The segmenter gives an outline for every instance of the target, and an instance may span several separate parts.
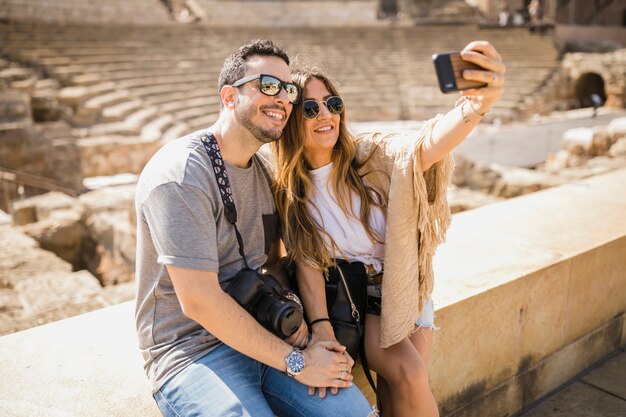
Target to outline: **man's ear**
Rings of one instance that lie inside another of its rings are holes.
[[[235,103],[237,92],[237,88],[229,85],[224,85],[220,91],[220,97],[222,102],[225,107],[229,109],[234,109]]]

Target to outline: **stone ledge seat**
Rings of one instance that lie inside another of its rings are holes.
[[[626,168],[611,173],[508,200],[455,215],[445,244],[440,247],[435,258],[436,285],[433,297],[436,301],[438,326],[429,367],[431,386],[440,406],[442,416],[505,416],[515,414],[626,343],[626,257],[626,224],[622,218],[626,208]],[[0,415],[15,416],[158,416],[136,345],[132,302],[120,305],[5,336],[0,339],[0,366],[9,377],[0,380]],[[360,375],[358,383],[372,401],[372,395]]]

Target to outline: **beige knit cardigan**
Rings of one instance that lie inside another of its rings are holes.
[[[368,185],[381,194],[387,204],[387,219],[384,256],[384,275],[382,287],[383,300],[379,346],[386,348],[401,341],[417,329],[416,320],[432,291],[434,282],[432,260],[436,247],[444,241],[446,231],[452,219],[446,196],[454,163],[450,154],[423,173],[421,166],[421,144],[431,136],[434,125],[442,116],[438,116],[424,123],[418,134],[386,134],[374,133],[362,134],[357,137],[358,149],[357,162],[367,161],[360,171]]]

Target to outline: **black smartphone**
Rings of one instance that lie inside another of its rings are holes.
[[[483,70],[485,69],[473,63],[465,61],[460,57],[460,52],[446,52],[434,54],[432,57],[436,72],[440,88],[443,93],[449,93],[474,88],[482,88],[488,84],[475,81],[465,80],[462,75],[464,69],[476,69]]]

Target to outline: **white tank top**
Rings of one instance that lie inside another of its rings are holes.
[[[322,234],[323,238],[331,256],[352,261],[359,261],[373,266],[377,272],[381,272],[384,255],[384,242],[386,221],[383,211],[378,207],[372,206],[369,221],[374,231],[383,243],[372,242],[368,236],[359,218],[361,199],[356,192],[352,192],[352,207],[354,213],[344,213],[338,204],[332,188],[328,181],[333,165],[331,163],[320,168],[310,171],[313,182],[313,189],[308,202],[308,207],[314,219],[333,239],[341,252],[335,252],[331,246],[330,241],[326,235]]]

